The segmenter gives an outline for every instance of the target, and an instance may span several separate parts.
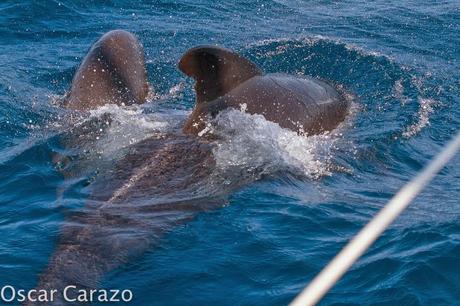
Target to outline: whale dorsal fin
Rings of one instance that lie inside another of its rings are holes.
[[[179,63],[179,69],[187,75],[196,79],[196,99],[197,103],[208,102],[224,95],[240,84],[251,78],[262,74],[262,72],[255,64],[234,52],[220,47],[212,46],[200,46],[188,50],[182,57]]]
[[[82,62],[73,78],[70,92],[67,95],[64,102],[65,106],[71,109],[88,110],[107,104],[140,104],[145,102],[149,89],[147,78],[147,72],[145,67],[144,50],[142,45],[139,41],[136,36],[129,32],[122,30],[113,30],[102,36],[92,47]]]

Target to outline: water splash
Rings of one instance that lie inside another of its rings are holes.
[[[184,82],[179,82],[179,83],[173,86],[165,93],[159,93],[155,91],[152,87],[150,87],[148,96],[147,97],[147,101],[164,100],[176,99],[180,99],[184,96],[183,95],[186,88],[186,83]]]
[[[419,98],[419,103],[420,105],[418,113],[418,120],[410,126],[406,128],[406,130],[402,133],[403,137],[409,138],[414,136],[418,134],[421,130],[430,124],[430,116],[434,111],[434,106],[439,103],[435,100],[427,98]]]
[[[329,133],[307,137],[299,135],[295,132],[281,128],[278,124],[268,121],[261,115],[251,115],[241,110],[229,109],[219,114],[212,123],[212,128],[207,132],[219,138],[214,152],[217,168],[224,173],[237,171],[239,176],[243,171],[248,175],[258,177],[275,173],[283,170],[310,178],[316,178],[331,174],[328,165],[331,158],[335,140],[339,134]]]
[[[314,35],[312,36],[300,36],[293,38],[286,38],[264,39],[247,45],[248,48],[254,48],[272,45],[276,45],[275,50],[269,51],[263,54],[264,57],[270,57],[282,54],[297,48],[309,47],[313,47],[319,44],[324,44],[324,43],[342,47],[350,52],[356,52],[362,56],[381,57],[393,63],[394,59],[390,56],[377,51],[365,49],[355,44],[347,42],[335,37],[328,37],[321,35]]]
[[[401,105],[406,105],[411,99],[405,95],[404,91],[403,80],[404,79],[399,79],[395,81],[393,88],[393,95],[396,99],[400,101]]]
[[[106,134],[102,137],[96,139],[95,146],[100,153],[106,155],[110,155],[123,148],[130,146],[156,134],[166,132],[175,129],[180,122],[185,118],[187,112],[176,110],[178,111],[171,110],[167,112],[156,112],[150,113],[144,112],[144,107],[139,105],[125,106],[111,105],[106,105],[91,111],[91,118],[99,119],[108,115],[112,122],[100,122],[103,124],[110,125],[106,130]],[[103,127],[99,127],[101,132]]]

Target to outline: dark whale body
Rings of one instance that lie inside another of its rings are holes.
[[[145,102],[149,89],[147,79],[147,74],[145,66],[144,53],[142,45],[134,35],[126,31],[120,30],[115,30],[107,33],[100,38],[91,48],[75,74],[72,83],[70,91],[66,98],[66,106],[71,109],[84,110],[92,109],[109,103],[130,105],[131,104],[139,104]]]
[[[192,114],[184,127],[184,132],[196,134],[204,128],[204,120],[207,115],[214,116],[222,110],[229,107],[238,108],[242,107],[249,113],[263,115],[267,120],[277,123],[282,127],[308,135],[317,134],[334,129],[345,117],[348,111],[349,103],[340,92],[326,82],[314,78],[284,74],[262,74],[261,70],[248,60],[229,50],[212,46],[201,46],[190,50],[180,59],[179,67],[183,72],[196,80],[196,105]]]
[[[58,244],[45,270],[41,275],[36,289],[57,290],[55,302],[51,305],[83,305],[64,300],[61,294],[66,286],[72,285],[77,287],[68,295],[72,299],[76,298],[75,292],[80,289],[88,291],[99,287],[101,279],[109,272],[119,267],[128,261],[141,255],[156,243],[170,229],[192,219],[197,213],[221,207],[223,201],[222,197],[228,190],[222,189],[217,193],[194,198],[190,197],[179,200],[181,193],[191,194],[197,191],[195,186],[208,177],[213,169],[212,145],[195,137],[181,134],[168,134],[149,138],[131,147],[126,155],[116,163],[111,171],[103,174],[92,184],[87,187],[90,194],[85,207],[69,216],[61,230]],[[31,302],[25,305],[44,305]],[[176,195],[171,201],[167,196]]]
[[[58,245],[45,270],[41,275],[36,289],[58,290],[54,305],[72,305],[59,294],[67,285],[74,285],[79,289],[90,290],[98,287],[104,275],[132,258],[141,254],[158,241],[159,237],[173,227],[193,218],[197,213],[222,206],[226,194],[248,182],[243,179],[220,186],[213,173],[215,162],[212,152],[215,144],[207,139],[195,136],[203,127],[205,117],[214,116],[220,111],[229,107],[239,108],[243,103],[249,113],[264,115],[266,119],[277,123],[283,127],[310,135],[333,129],[346,115],[348,104],[336,90],[325,82],[310,78],[278,74],[263,74],[253,63],[230,51],[215,47],[198,47],[190,50],[180,59],[179,68],[196,80],[196,106],[181,131],[155,135],[132,146],[127,154],[113,166],[112,170],[99,176],[87,189],[90,195],[84,208],[70,217],[62,229]],[[86,111],[108,103],[125,104],[144,103],[148,92],[148,87],[142,46],[133,34],[123,31],[111,31],[97,41],[83,61],[73,79],[71,89],[66,98],[66,106],[72,109]],[[90,128],[76,128],[76,141],[70,140],[71,144],[78,146],[78,141],[89,138]],[[44,305],[38,302],[30,302],[25,305]],[[203,190],[207,183],[214,188]]]

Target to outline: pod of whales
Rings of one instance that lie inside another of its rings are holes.
[[[310,135],[335,128],[346,116],[348,104],[339,92],[326,82],[307,77],[301,77],[283,74],[265,74],[252,62],[229,50],[212,46],[202,46],[191,49],[184,54],[179,63],[179,69],[196,80],[196,106],[184,125],[182,133],[174,132],[168,134],[153,136],[133,146],[125,157],[118,161],[109,175],[100,177],[88,187],[91,194],[83,211],[72,216],[62,230],[59,243],[46,268],[40,277],[37,289],[62,291],[67,285],[74,285],[78,289],[89,290],[99,287],[100,280],[108,272],[118,267],[134,256],[141,254],[153,244],[160,235],[174,226],[190,219],[198,212],[222,206],[221,197],[246,182],[237,182],[197,197],[195,187],[199,182],[210,180],[214,161],[212,154],[213,143],[196,135],[203,129],[206,118],[215,116],[227,107],[240,108],[243,104],[248,113],[264,115],[266,119],[277,123],[282,127]],[[66,97],[65,104],[68,108],[83,111],[93,109],[108,103],[123,105],[144,103],[148,93],[148,87],[143,48],[135,36],[128,32],[117,30],[105,34],[93,45],[74,76],[70,90]],[[72,305],[59,294],[52,305]],[[43,305],[38,302],[29,301],[26,305]],[[178,195],[175,200],[171,200],[170,194]],[[195,194],[188,197],[179,196]]]

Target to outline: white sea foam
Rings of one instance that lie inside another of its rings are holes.
[[[258,176],[273,173],[284,170],[314,178],[329,174],[328,164],[337,134],[326,134],[306,137],[289,130],[281,128],[278,124],[268,121],[261,115],[251,115],[240,110],[230,109],[219,114],[213,122],[212,129],[208,132],[219,137],[218,143],[214,151],[217,168],[224,172],[237,170],[241,173]]]
[[[184,82],[179,82],[179,83],[173,86],[165,93],[161,93],[155,92],[155,91],[152,87],[149,89],[149,93],[146,101],[162,100],[175,99],[182,98],[184,92],[186,88],[186,83]]]
[[[287,171],[312,178],[316,178],[330,174],[329,164],[335,141],[338,137],[338,133],[327,133],[320,135],[306,137],[289,130],[281,128],[278,124],[268,121],[261,115],[252,115],[244,112],[244,106],[239,110],[229,109],[221,113],[209,123],[205,134],[211,134],[218,137],[217,144],[213,152],[217,167],[216,171],[228,178],[229,173],[240,175],[251,175],[253,180],[262,175],[268,175],[280,171]],[[91,115],[100,118],[105,114],[111,114],[112,122],[105,136],[98,140],[95,146],[100,153],[106,155],[114,154],[122,148],[142,140],[156,133],[170,130],[171,126],[182,120],[188,113],[183,111],[178,114],[145,114],[140,107],[122,107],[114,105],[107,105],[91,112]]]
[[[266,39],[254,42],[248,45],[249,48],[254,47],[259,47],[268,45],[274,43],[281,44],[273,51],[265,52],[263,57],[269,57],[285,53],[286,51],[307,46],[310,47],[317,45],[318,43],[325,42],[337,45],[342,45],[346,50],[356,52],[364,56],[383,57],[390,61],[390,62],[394,61],[392,57],[376,51],[374,50],[367,50],[362,47],[352,43],[343,41],[342,39],[335,37],[328,37],[320,35],[313,35],[311,36],[301,36],[290,38],[286,38]]]
[[[120,106],[111,104],[103,106],[94,110],[90,111],[90,118],[103,118],[104,115],[109,115],[111,122],[106,122],[105,135],[98,139],[95,145],[99,153],[107,155],[112,154],[125,147],[132,145],[149,137],[157,133],[167,132],[175,127],[186,116],[187,112],[181,111],[171,110],[166,113],[162,112],[148,113],[144,112],[143,107],[138,105],[126,106]]]
[[[89,111],[89,115],[83,112],[68,112],[62,116],[58,115],[45,126],[49,130],[62,130],[64,126],[69,132],[73,133],[74,128],[86,124],[92,120],[98,123],[94,127],[95,131],[88,131],[88,133],[94,134],[94,142],[90,151],[108,156],[115,153],[119,150],[143,140],[151,136],[156,133],[161,133],[176,128],[189,112],[185,111],[168,109],[167,112],[147,110],[150,108],[158,109],[158,100],[168,100],[182,97],[185,87],[185,83],[181,82],[171,87],[166,93],[162,94],[157,93],[152,86],[149,89],[149,93],[147,99],[148,102],[142,105],[121,106],[113,104],[108,104]],[[57,107],[62,107],[66,94],[61,96],[50,96],[50,104]],[[108,120],[104,121],[105,116]]]
[[[421,131],[425,126],[429,125],[429,121],[431,113],[433,113],[434,109],[433,107],[438,103],[436,100],[425,98],[419,98],[419,102],[420,106],[418,113],[418,120],[410,126],[406,128],[402,135],[407,138],[413,137]]]
[[[403,79],[399,79],[394,83],[393,88],[393,95],[396,99],[400,101],[401,105],[403,105],[407,104],[410,100],[410,98],[404,95],[404,87],[402,83]]]

